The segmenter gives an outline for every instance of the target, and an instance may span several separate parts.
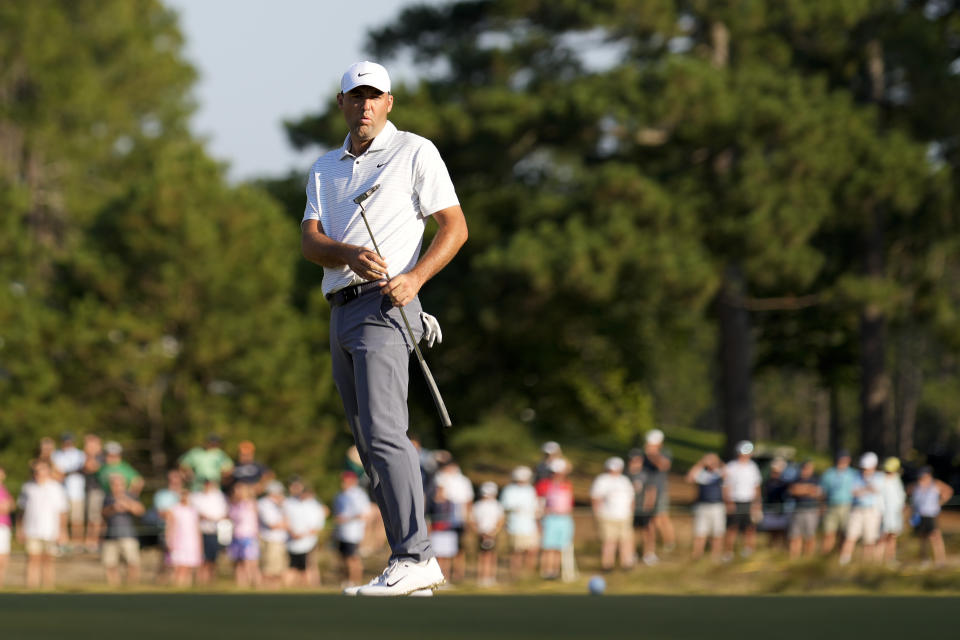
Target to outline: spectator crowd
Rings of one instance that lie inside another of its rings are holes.
[[[285,485],[258,460],[253,442],[239,442],[234,460],[215,435],[183,454],[148,504],[143,498],[144,478],[124,457],[123,447],[90,434],[79,448],[71,434],[63,434],[60,444],[44,437],[31,464],[31,477],[15,499],[5,486],[5,471],[0,467],[0,587],[5,581],[13,531],[26,552],[25,584],[29,588],[54,586],[56,558],[77,553],[98,553],[108,585],[136,584],[142,580],[141,551],[145,546],[158,546],[163,557],[152,580],[182,588],[214,582],[222,556],[230,560],[236,585],[243,588],[315,587],[321,584],[319,553],[328,546],[337,557],[340,586],[363,584],[364,557],[383,548],[386,537],[355,447],[348,451],[329,509],[300,477],[290,477]],[[715,452],[704,455],[684,476],[697,492],[692,508],[692,560],[709,554],[716,563],[750,556],[756,549],[758,531],[768,534],[773,545],[782,544],[792,558],[835,553],[838,565],[851,564],[859,547],[862,562],[896,564],[898,540],[908,526],[923,539],[935,566],[945,565],[946,553],[937,517],[954,492],[925,467],[905,489],[899,460],[864,452],[854,469],[849,452],[839,452],[833,465],[818,477],[814,463],[773,458],[762,474],[752,442],[737,443],[735,458],[725,463]],[[504,487],[487,480],[476,489],[449,451],[428,451],[411,435],[419,452],[432,548],[452,584],[465,580],[467,557],[474,558],[476,583],[483,587],[498,583],[501,561],[511,580],[537,575],[546,580],[571,579],[576,575],[574,495],[570,463],[556,442],[543,443],[543,458],[533,467],[517,466]],[[638,562],[651,567],[676,548],[668,481],[673,459],[660,430],[647,432],[643,446],[604,461],[604,470],[590,484],[589,497],[602,570],[633,569]]]

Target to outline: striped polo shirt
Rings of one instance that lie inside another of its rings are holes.
[[[392,276],[407,272],[415,266],[419,258],[426,217],[436,212],[459,204],[449,173],[434,144],[421,136],[399,130],[389,121],[362,155],[354,156],[349,150],[349,133],[342,147],[331,151],[320,157],[311,168],[306,187],[307,202],[302,222],[311,219],[319,220],[326,235],[336,241],[374,249],[360,213],[360,207],[353,202],[354,198],[377,184],[381,187],[364,202],[367,218]],[[348,266],[324,268],[322,290],[324,295],[363,281]]]

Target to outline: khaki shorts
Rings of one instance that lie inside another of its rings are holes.
[[[847,528],[851,511],[851,505],[833,505],[828,507],[823,519],[823,525],[824,533],[829,534],[833,534],[839,531],[845,531]]]
[[[98,489],[90,489],[86,494],[86,510],[87,522],[91,524],[101,524],[103,521],[102,513],[105,494],[103,490]]]
[[[288,558],[285,543],[276,541],[262,541],[261,553],[262,565],[262,572],[264,576],[273,577],[279,576],[283,574],[287,568],[287,564]]]
[[[726,529],[726,505],[723,503],[697,503],[693,509],[693,535],[697,538],[713,537],[714,538],[723,536]]]
[[[69,521],[73,524],[83,526],[85,515],[85,501],[81,499],[82,500],[73,500],[69,502]]]
[[[879,538],[881,525],[882,515],[879,509],[871,507],[857,507],[852,510],[850,515],[849,522],[846,533],[847,540],[856,541],[862,537],[864,544],[869,545],[875,544]]]
[[[136,538],[105,539],[102,544],[102,561],[105,568],[111,569],[119,566],[121,559],[128,566],[140,566],[140,549],[139,542]]]
[[[27,555],[34,556],[46,554],[47,555],[54,556],[59,553],[59,544],[55,541],[32,538],[28,538],[25,543],[25,548]]]
[[[632,520],[628,519],[620,520],[600,519],[598,524],[600,536],[602,542],[632,542],[633,536]]]
[[[808,540],[815,537],[819,518],[818,510],[814,508],[810,509],[806,508],[797,510],[793,513],[788,530],[788,536],[791,540],[797,538]]]
[[[510,534],[510,548],[514,551],[524,551],[539,550],[539,538],[538,533],[534,532],[529,534]]]

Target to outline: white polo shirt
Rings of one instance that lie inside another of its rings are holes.
[[[343,146],[320,157],[310,170],[306,187],[307,201],[302,222],[311,219],[319,220],[326,235],[337,242],[374,248],[360,214],[360,207],[353,202],[354,198],[377,184],[381,187],[364,202],[367,218],[388,267],[389,276],[394,276],[410,271],[419,258],[426,217],[436,212],[459,204],[449,173],[433,143],[420,136],[399,130],[388,120],[383,129],[362,155],[356,157],[349,151],[350,135],[346,137]],[[324,267],[322,290],[325,295],[363,280],[346,266],[332,268]]]

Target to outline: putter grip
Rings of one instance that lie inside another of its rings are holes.
[[[452,423],[439,390],[428,365],[424,359],[419,359],[422,371],[429,388],[442,423],[445,428],[451,427]]]

